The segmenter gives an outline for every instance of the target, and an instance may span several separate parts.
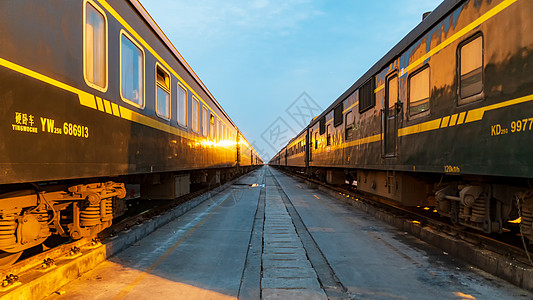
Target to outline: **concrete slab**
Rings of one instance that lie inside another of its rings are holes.
[[[305,253],[305,251],[301,251],[297,253],[282,253],[264,252],[263,256],[263,260],[299,260],[303,258],[306,258]]]
[[[263,274],[263,278],[316,278],[316,274],[312,268],[290,268],[284,267],[286,268],[270,268],[264,269]]]
[[[261,285],[262,289],[302,289],[315,290],[319,291],[321,288],[316,277],[301,277],[303,278],[295,277],[278,277],[276,278],[269,277],[261,279]]]
[[[262,292],[262,300],[278,300],[282,299],[301,300],[322,300],[327,299],[323,293],[323,292],[312,290],[304,289],[306,290],[297,290],[291,289],[293,290],[281,289],[264,289]]]
[[[305,256],[306,254],[305,250],[302,248],[295,248],[291,249],[283,248],[267,248],[269,249],[264,249],[264,253],[267,255],[294,255]]]

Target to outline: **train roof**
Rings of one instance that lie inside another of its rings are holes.
[[[386,66],[394,59],[415,43],[419,38],[425,34],[437,23],[443,19],[458,6],[467,1],[468,0],[445,0],[434,10],[428,15],[383,57],[376,63],[362,76],[344,92],[319,115],[313,118],[306,127],[301,130],[295,137],[288,141],[286,145],[280,149],[279,153],[296,138],[302,134],[309,127],[317,123],[324,116],[331,111],[336,106],[352,94],[372,76],[376,74]]]
[[[444,18],[458,6],[467,1],[468,0],[445,0],[425,18],[385,55],[349,88],[343,93],[325,110],[317,117],[309,122],[313,125],[317,122],[337,105],[344,100],[354,92],[372,76],[376,74],[386,66],[394,59],[415,43],[418,39],[429,31],[433,26]]]
[[[127,0],[139,14],[152,29],[161,40],[166,46],[169,50],[178,60],[185,68],[189,73],[198,83],[210,98],[217,107],[231,123],[237,130],[255,152],[257,152],[244,136],[233,121],[218,102],[201,80],[172,43],[155,21],[140,2],[139,0]]]
[[[140,2],[139,0],[127,0],[152,29],[156,34],[163,42],[169,50],[178,60],[185,68],[194,79],[195,79],[217,107],[231,123],[234,127],[238,128],[229,116],[204,84],[176,48],[151,16]]]

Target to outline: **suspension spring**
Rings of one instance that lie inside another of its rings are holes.
[[[0,221],[0,248],[4,248],[12,246],[17,244],[16,233],[17,224],[15,219],[15,215],[10,215],[8,216],[4,216]]]
[[[98,204],[94,205],[89,205],[83,208],[80,213],[80,226],[85,227],[94,226],[100,224],[100,206],[101,205]]]
[[[522,215],[521,224],[523,232],[525,236],[529,237],[533,228],[532,229],[533,221],[533,212],[522,208],[522,212],[521,210]]]
[[[104,199],[101,201],[102,211],[103,209],[102,216],[102,220],[103,222],[112,220],[113,218],[113,202],[112,198],[106,198],[108,199]]]
[[[475,203],[472,206],[472,216],[471,220],[475,222],[481,222],[485,219],[486,213],[486,208],[485,199],[476,199]]]

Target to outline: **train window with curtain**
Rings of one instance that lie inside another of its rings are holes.
[[[122,30],[120,47],[121,61],[120,59],[121,67],[120,77],[121,79],[121,96],[124,101],[140,108],[144,108],[144,50],[131,38]]]
[[[86,1],[84,8],[85,9],[84,16],[85,20],[84,25],[84,77],[87,84],[91,87],[103,92],[107,92],[108,76],[108,54],[107,50],[108,46],[107,27],[107,19],[104,11],[90,1]]]
[[[353,130],[354,116],[352,111],[349,111],[345,116],[346,121],[345,124],[345,140],[348,141],[352,139],[353,137]]]
[[[199,101],[193,95],[192,100],[192,129],[193,131],[198,133],[199,131]]]
[[[182,85],[178,83],[178,95],[177,99],[178,115],[178,124],[185,127],[188,125],[187,122],[187,103],[188,101],[187,92],[186,88]]]
[[[426,65],[412,74],[408,80],[408,109],[410,117],[414,117],[427,115],[430,108],[429,104],[430,94],[430,69],[428,65]]]
[[[340,102],[334,109],[334,127],[336,127],[342,124],[343,122],[343,102]]]
[[[161,117],[168,120],[170,119],[170,77],[169,73],[165,70],[158,64],[156,62],[156,114]]]
[[[213,114],[210,114],[209,129],[209,135],[212,140],[214,140],[215,136],[215,118]]]
[[[359,112],[361,113],[368,110],[373,107],[375,106],[375,95],[374,91],[375,87],[375,79],[373,75],[369,80],[364,83],[359,89]]]
[[[326,128],[327,134],[326,146],[330,146],[331,144],[331,124],[328,124]]]
[[[208,115],[208,110],[204,105],[202,108],[202,135],[206,137],[208,136],[208,126],[209,122]]]
[[[459,99],[458,104],[463,104],[478,100],[478,98],[472,99],[464,99],[479,94],[483,91],[483,35],[478,34],[459,46],[458,54],[459,82]]]

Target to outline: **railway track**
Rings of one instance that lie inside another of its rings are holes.
[[[313,179],[308,178],[299,173],[290,172],[280,169],[286,174],[297,177],[335,192],[340,196],[350,199],[351,202],[361,202],[379,209],[400,218],[406,219],[413,223],[423,226],[427,226],[441,233],[448,235],[453,238],[462,240],[475,247],[493,252],[520,263],[529,266],[533,266],[524,249],[519,235],[512,232],[506,232],[498,236],[484,234],[479,232],[475,232],[467,228],[457,226],[451,223],[448,219],[440,217],[433,208],[411,207],[403,207],[396,204],[389,200],[372,195],[366,195],[358,191],[353,186],[335,186]],[[527,251],[531,253],[533,251],[532,247],[528,245]]]

